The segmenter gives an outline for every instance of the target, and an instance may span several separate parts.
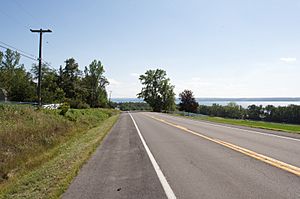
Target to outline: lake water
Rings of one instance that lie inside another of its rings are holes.
[[[243,107],[248,107],[250,105],[260,105],[264,106],[271,105],[278,107],[279,106],[287,106],[291,104],[298,105],[300,105],[300,101],[198,101],[198,103],[202,105],[206,105],[210,106],[215,103],[215,104],[226,105],[231,102],[235,102],[237,104],[242,106]]]
[[[287,106],[291,104],[298,105],[300,105],[300,99],[279,100],[274,98],[274,100],[250,100],[242,99],[244,100],[239,99],[219,100],[214,99],[206,100],[196,98],[196,101],[201,105],[206,105],[210,106],[213,104],[226,105],[231,102],[235,102],[237,104],[242,106],[243,107],[247,107],[250,105],[260,105],[264,106],[268,105],[279,106]],[[112,98],[112,101],[115,102],[119,103],[122,102],[143,102],[143,100],[142,99],[134,98]],[[176,101],[177,105],[180,102],[178,98]]]

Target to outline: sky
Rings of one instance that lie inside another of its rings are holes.
[[[177,95],[185,89],[191,89],[196,97],[300,97],[299,89],[300,59],[300,0],[209,0],[105,0],[50,0],[0,0],[0,41],[37,56],[38,52],[38,34],[31,33],[29,29],[52,29],[52,33],[43,34],[43,59],[50,63],[52,67],[58,69],[60,65],[64,65],[65,60],[72,57],[79,63],[81,71],[95,59],[100,60],[105,67],[105,75],[111,83],[106,89],[112,92],[112,98],[129,97],[135,97],[142,87],[138,79],[139,75],[150,69],[164,69],[173,84]],[[22,58],[21,61],[29,71],[33,63],[30,59]]]

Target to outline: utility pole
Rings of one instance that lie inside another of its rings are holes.
[[[41,29],[37,30],[31,29],[29,30],[34,33],[38,33],[40,34],[39,51],[39,55],[38,62],[39,60],[38,77],[38,85],[37,89],[38,99],[38,105],[40,106],[42,105],[41,94],[41,79],[42,73],[41,75],[42,71],[42,34],[45,33],[51,33],[52,31],[50,29],[46,30]]]

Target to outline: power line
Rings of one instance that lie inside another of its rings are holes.
[[[12,48],[18,53],[22,56],[35,61],[38,61],[38,58],[36,56],[32,55],[31,54],[27,55],[23,53],[19,53],[21,52],[25,52],[25,53],[27,52],[23,51],[11,46],[9,49],[9,47],[6,47],[0,44],[0,47],[6,49],[7,49],[14,51],[11,48]],[[58,70],[52,66],[47,60],[43,59],[44,61],[42,63],[51,68],[55,70]],[[1,42],[0,40],[0,43],[4,43],[5,42]],[[6,45],[9,46],[11,45]]]
[[[22,54],[27,54],[27,55],[35,58],[36,59],[38,58],[32,54],[29,53],[25,51],[19,49],[13,46],[8,44],[1,41],[0,42],[1,43],[6,46],[8,46],[8,47],[20,52],[24,53]]]
[[[22,50],[10,45],[5,43],[1,41],[0,42],[0,43],[4,44],[2,45],[0,45],[0,47],[5,48],[3,49],[8,49],[12,50],[13,49],[21,55],[27,58],[31,59],[35,61],[38,61],[38,58],[35,56],[27,52]],[[43,59],[44,61],[42,63],[50,67],[51,68],[56,70],[57,69],[52,66],[51,65],[47,60]],[[4,45],[8,46],[7,47],[3,46]]]
[[[35,61],[37,61],[39,60],[33,57],[31,57],[25,54],[21,53],[17,51],[16,52],[18,53],[22,56]],[[5,49],[8,50],[12,50],[13,52],[13,50],[0,44],[0,47]]]

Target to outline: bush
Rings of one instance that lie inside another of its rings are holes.
[[[70,109],[70,105],[67,103],[63,103],[62,107],[61,105],[59,109],[61,109],[60,113],[58,114],[65,116],[69,109]]]
[[[152,111],[152,109],[149,104],[142,102],[126,102],[122,103],[119,103],[117,106],[121,109],[119,110],[126,111],[135,110],[148,111]]]
[[[70,103],[70,107],[76,109],[86,109],[91,107],[86,103],[81,100],[77,99],[73,100],[71,100]]]

